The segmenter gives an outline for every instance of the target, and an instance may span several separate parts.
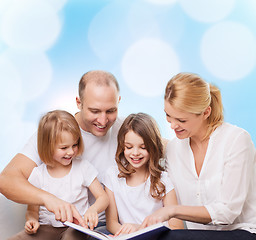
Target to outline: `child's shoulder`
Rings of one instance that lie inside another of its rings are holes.
[[[119,174],[119,171],[117,165],[113,165],[113,166],[108,167],[106,171],[106,174],[109,175],[113,175],[114,176]]]

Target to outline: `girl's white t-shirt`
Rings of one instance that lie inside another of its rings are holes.
[[[74,204],[79,213],[83,216],[89,207],[88,194],[88,188],[97,176],[98,173],[94,166],[87,161],[78,157],[72,160],[72,166],[70,172],[65,176],[61,178],[55,178],[50,175],[45,164],[41,164],[39,167],[35,167],[32,172],[28,180],[32,184],[38,188],[42,189],[67,202]],[[55,221],[55,215],[47,210],[44,206],[40,206],[39,213],[39,223],[44,224],[51,225],[55,227],[60,227],[65,226],[59,221]]]
[[[118,178],[119,171],[116,165],[108,169],[104,177],[103,184],[114,193],[115,200],[118,212],[119,220],[121,224],[126,223],[141,224],[146,217],[163,206],[163,201],[155,199],[150,195],[150,178],[148,178],[146,182],[138,186],[132,187],[126,184],[126,178]],[[173,185],[168,177],[167,172],[162,172],[161,182],[165,185],[166,189],[166,194],[173,189]]]

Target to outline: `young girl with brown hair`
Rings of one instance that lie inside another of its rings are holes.
[[[164,206],[177,205],[176,195],[172,184],[163,168],[160,164],[160,161],[163,157],[163,146],[160,133],[156,123],[149,115],[142,113],[128,115],[122,125],[118,134],[118,145],[116,155],[117,166],[108,169],[104,181],[106,191],[110,199],[110,204],[106,211],[107,229],[116,236],[123,234],[127,234],[138,230],[144,219],[155,211]],[[183,228],[183,222],[176,219],[172,219],[168,222],[171,228]]]

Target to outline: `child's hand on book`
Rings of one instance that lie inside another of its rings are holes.
[[[126,223],[125,224],[124,223],[116,233],[114,236],[115,237],[123,234],[127,234],[137,231],[139,227],[140,226],[136,224]]]
[[[35,234],[37,231],[40,225],[38,221],[34,220],[28,220],[27,222],[26,220],[25,227],[25,232],[28,234]]]
[[[93,230],[98,224],[98,215],[97,211],[96,211],[92,208],[90,207],[86,212],[84,216],[84,221],[86,225],[86,229],[88,225],[91,230]]]

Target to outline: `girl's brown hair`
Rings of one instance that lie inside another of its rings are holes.
[[[126,118],[118,132],[118,143],[116,155],[115,159],[118,165],[119,173],[118,177],[122,178],[122,177],[126,178],[137,170],[131,168],[130,164],[125,158],[124,154],[125,146],[125,135],[130,131],[132,131],[140,136],[144,140],[145,147],[149,154],[148,168],[151,182],[150,188],[150,192],[152,197],[158,199],[162,199],[165,194],[165,187],[161,180],[161,176],[163,169],[160,165],[160,159],[163,158],[163,146],[160,132],[158,127],[154,119],[150,116],[144,113],[139,113],[135,114],[131,114]]]
[[[56,145],[61,139],[61,133],[64,131],[71,133],[74,139],[77,139],[78,143],[78,154],[76,155],[81,155],[84,149],[83,142],[80,129],[78,124],[73,115],[65,111],[59,110],[54,110],[56,111],[51,111],[46,114],[40,119],[38,128],[37,139],[37,144],[39,156],[44,163],[50,166],[54,165],[53,157]]]
[[[223,115],[223,108],[220,90],[215,86],[206,82],[199,76],[195,74],[191,73],[179,73],[172,78],[167,84],[165,91],[165,100],[168,102],[174,107],[182,111],[191,113],[196,114],[200,114],[204,112],[209,105],[211,107],[211,111],[210,115],[207,119],[208,127],[205,137],[205,139],[209,137],[214,130],[223,123],[224,116]]]

